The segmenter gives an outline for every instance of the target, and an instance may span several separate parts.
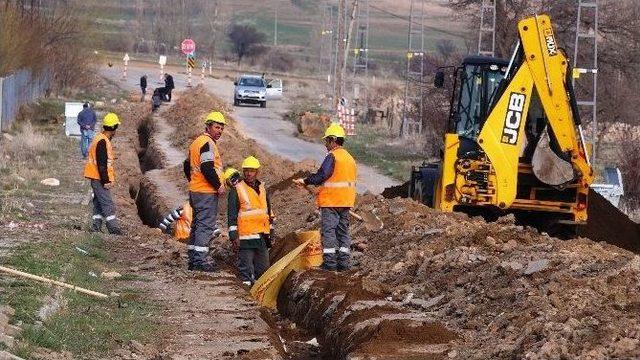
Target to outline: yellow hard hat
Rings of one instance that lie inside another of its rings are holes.
[[[230,167],[226,169],[223,174],[223,177],[225,181],[229,179],[235,174],[239,174],[238,170],[237,170],[234,168]]]
[[[208,114],[205,120],[205,124],[210,124],[214,122],[226,125],[226,121],[224,116],[221,112],[217,111],[213,111]]]
[[[253,156],[248,156],[242,163],[242,168],[245,169],[259,169],[261,165],[260,164],[259,160]]]
[[[113,127],[120,124],[120,121],[118,117],[115,113],[107,113],[103,120],[103,126]]]
[[[331,125],[327,128],[323,137],[323,139],[328,137],[331,136],[338,138],[345,138],[346,136],[345,131],[342,126],[341,126],[337,123],[331,123]]]

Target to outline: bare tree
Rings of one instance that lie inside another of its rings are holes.
[[[267,49],[261,44],[266,40],[266,35],[263,33],[258,31],[255,27],[248,25],[233,24],[229,29],[228,33],[228,37],[231,43],[234,52],[237,57],[238,66],[242,59],[247,56],[255,56],[262,53]]]

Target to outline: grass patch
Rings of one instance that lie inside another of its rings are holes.
[[[15,351],[18,356],[27,357],[38,347],[44,347],[56,351],[69,351],[78,356],[87,357],[101,356],[133,339],[144,341],[150,339],[157,329],[157,324],[153,321],[157,309],[143,300],[144,296],[134,289],[123,289],[127,294],[124,305],[113,300],[101,300],[68,290],[62,292],[63,306],[59,311],[47,319],[39,319],[36,314],[43,304],[45,298],[53,294],[57,289],[34,281],[11,278],[3,287],[7,290],[0,295],[0,302],[6,303],[15,309],[16,313],[12,321],[21,323],[24,330],[20,336],[19,346]],[[6,265],[31,273],[55,279],[63,277],[65,282],[108,294],[122,286],[127,279],[108,280],[98,277],[102,271],[112,270],[105,242],[101,235],[82,234],[49,241],[19,246],[6,260]],[[76,245],[90,253],[85,255],[75,249]],[[132,274],[128,279],[137,281],[138,277]]]
[[[419,165],[426,157],[418,146],[414,148],[407,144],[397,144],[388,142],[391,138],[385,129],[379,129],[362,126],[357,129],[357,135],[348,137],[345,144],[345,148],[352,154],[357,161],[373,167],[377,169],[386,175],[403,182],[409,180],[410,174],[411,166]]]

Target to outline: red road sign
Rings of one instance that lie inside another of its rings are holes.
[[[191,39],[184,39],[181,44],[181,50],[183,54],[188,55],[194,53],[196,47],[195,42]]]

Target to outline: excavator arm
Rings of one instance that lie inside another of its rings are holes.
[[[535,91],[538,96],[550,129],[557,145],[558,150],[569,163],[573,171],[573,180],[577,178],[583,188],[587,188],[593,182],[593,175],[584,146],[576,130],[576,123],[570,102],[573,95],[566,81],[568,65],[566,57],[558,49],[550,19],[546,14],[527,18],[519,22],[518,27],[523,54],[519,64],[511,64],[517,69],[511,78],[503,80],[509,82],[486,119],[478,138],[478,144],[484,151],[492,164],[494,172],[495,204],[502,208],[509,208],[517,196],[519,160],[525,136],[524,131],[530,103]]]

